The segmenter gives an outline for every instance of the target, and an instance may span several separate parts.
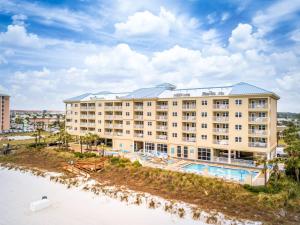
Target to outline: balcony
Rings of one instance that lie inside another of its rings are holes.
[[[143,106],[141,105],[135,105],[134,108],[134,110],[143,110]]]
[[[143,120],[143,115],[135,115],[134,118],[136,120]]]
[[[106,106],[103,108],[107,111],[113,111],[114,107],[112,106]]]
[[[194,127],[184,126],[183,129],[184,131],[191,132],[196,132],[196,127]]]
[[[144,127],[144,125],[140,124],[135,124],[134,127],[136,129],[143,129]]]
[[[81,121],[80,126],[90,127],[94,127],[95,125],[95,123],[86,123],[82,122]]]
[[[160,140],[167,140],[167,135],[157,135],[157,137],[156,138]]]
[[[114,106],[114,110],[119,111],[117,110],[122,110],[122,106]]]
[[[121,115],[114,115],[114,119],[117,120],[123,120],[123,116]]]
[[[266,130],[253,129],[249,129],[249,134],[253,135],[262,136],[266,136],[268,133],[268,131]]]
[[[268,108],[268,104],[266,103],[250,103],[249,106],[250,109],[267,109]]]
[[[196,108],[196,104],[183,104],[182,108],[184,109],[182,110],[195,110]]]
[[[214,104],[213,107],[215,109],[229,109],[229,105],[227,104]]]
[[[81,106],[80,109],[83,110],[95,110],[95,106]]]
[[[115,124],[112,126],[116,129],[122,129],[123,128],[123,124]]]
[[[113,128],[113,124],[105,123],[105,128],[111,128],[112,129]]]
[[[157,116],[156,119],[159,120],[167,120],[167,116]]]
[[[228,122],[229,121],[229,117],[225,116],[214,116],[213,119],[215,122]]]
[[[121,132],[115,132],[114,134],[117,136],[123,136],[123,133]]]
[[[114,116],[112,115],[106,115],[103,117],[107,120],[113,120]]]
[[[134,133],[134,137],[143,138],[143,134],[141,133]]]
[[[191,121],[195,121],[196,120],[196,116],[183,116],[182,119],[184,120]]]
[[[229,144],[229,141],[224,139],[225,140],[214,140],[214,144],[221,145],[225,145],[225,146]]]
[[[157,130],[166,131],[168,130],[168,127],[166,126],[160,126],[162,125],[156,127]]]
[[[229,129],[227,128],[215,128],[214,127],[213,132],[218,133],[228,133],[229,131]]]
[[[168,105],[157,105],[156,108],[158,110],[168,110]]]
[[[113,134],[113,132],[104,132],[105,136],[106,135],[112,136]]]
[[[186,142],[196,142],[196,138],[194,137],[183,137],[183,141]]]
[[[263,142],[249,142],[248,146],[251,147],[266,148],[267,147],[267,143]]]
[[[264,123],[268,122],[268,118],[266,117],[249,117],[249,122],[260,123]]]
[[[81,113],[80,118],[87,119],[91,118],[94,119],[95,117],[95,115],[82,114]]]

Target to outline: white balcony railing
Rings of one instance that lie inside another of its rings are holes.
[[[123,118],[123,116],[121,115],[114,115],[114,119],[117,120],[122,120]]]
[[[141,133],[135,133],[134,136],[135,137],[143,138],[143,134]]]
[[[157,139],[162,140],[167,140],[167,135],[157,135]]]
[[[268,121],[268,118],[266,117],[249,117],[249,122],[262,123],[264,123]]]
[[[95,110],[95,106],[81,106],[80,109],[83,110]]]
[[[105,123],[105,128],[113,128],[113,124]]]
[[[194,137],[183,137],[183,141],[188,142],[196,142],[196,138]]]
[[[134,108],[136,110],[143,110],[143,106],[141,105],[135,105]]]
[[[214,144],[221,145],[228,145],[229,143],[229,141],[227,140],[214,140]]]
[[[157,126],[157,130],[161,130],[164,131],[168,130],[168,127],[166,126]]]
[[[267,133],[267,130],[252,129],[249,129],[249,134],[258,135],[267,135],[268,131]]]
[[[115,128],[122,129],[123,128],[123,124],[115,124],[113,127]]]
[[[185,109],[190,109],[188,110],[192,109],[190,110],[195,109],[196,109],[196,104],[183,104],[182,108]]]
[[[214,104],[213,107],[215,109],[228,109],[229,107],[229,105],[227,104]]]
[[[122,110],[122,106],[114,106],[114,110]]]
[[[82,114],[81,113],[80,118],[83,118],[85,119],[88,118],[86,119],[91,118],[95,118],[95,115]]]
[[[167,116],[157,116],[156,119],[159,120],[167,120]]]
[[[114,116],[112,115],[106,115],[103,117],[107,120],[113,120],[114,118]]]
[[[254,109],[264,109],[268,108],[268,104],[266,103],[250,103],[249,106],[249,108]]]
[[[156,109],[161,110],[167,110],[168,109],[168,105],[158,105],[157,104]]]
[[[141,115],[135,115],[134,118],[136,120],[143,120],[143,116]]]
[[[267,143],[263,142],[249,142],[249,145],[247,146],[252,147],[266,148],[267,147]]]
[[[143,129],[144,127],[144,125],[140,124],[135,124],[134,127],[136,129]]]
[[[106,110],[113,111],[114,107],[112,106],[105,106],[104,109]]]
[[[196,116],[183,116],[182,118],[183,120],[194,121],[196,120]]]
[[[214,116],[213,119],[214,121],[219,122],[225,122],[229,121],[229,117],[225,116]]]
[[[113,135],[113,132],[104,132],[105,135]]]
[[[212,130],[216,133],[228,133],[229,131],[229,129],[227,128],[215,128]]]
[[[115,132],[115,135],[118,136],[123,136],[123,133],[121,132]]]
[[[183,129],[185,131],[192,132],[196,132],[196,127],[190,127],[184,126]]]

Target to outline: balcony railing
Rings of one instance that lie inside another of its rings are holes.
[[[95,115],[92,115],[82,114],[81,113],[80,118],[95,118]]]
[[[135,124],[134,127],[136,129],[143,129],[144,127],[144,125],[140,124]]]
[[[134,118],[136,120],[143,120],[143,116],[141,115],[135,115]]]
[[[215,128],[212,130],[216,133],[228,133],[229,131],[229,129],[227,128]]]
[[[258,135],[267,135],[268,131],[267,133],[267,130],[252,129],[249,129],[249,134]]]
[[[143,138],[143,134],[141,133],[136,133],[135,132],[134,137]]]
[[[229,109],[229,105],[227,104],[214,104],[213,107],[215,109]]]
[[[183,137],[183,141],[188,142],[196,142],[196,138],[194,137]]]
[[[193,110],[191,109],[196,109],[196,104],[183,104],[182,108],[184,109]]]
[[[157,135],[157,139],[162,140],[167,140],[167,135]]]
[[[105,126],[105,128],[113,128],[113,124],[110,124],[106,123]]]
[[[114,134],[117,136],[123,136],[123,133],[121,132],[115,132]]]
[[[123,118],[123,116],[121,115],[114,115],[114,119],[117,120],[122,120]]]
[[[214,144],[223,145],[228,145],[229,143],[229,141],[227,140],[214,140]]]
[[[225,116],[214,116],[213,119],[214,121],[219,122],[225,122],[229,121],[229,117]]]
[[[111,111],[115,108],[112,106],[105,106],[104,109],[107,110]]]
[[[158,110],[167,110],[168,109],[168,105],[157,105],[156,108]]]
[[[250,147],[254,147],[265,148],[267,147],[267,143],[263,142],[249,142],[248,146]]]
[[[164,131],[168,130],[168,127],[166,126],[157,126],[157,130],[161,130]]]
[[[113,132],[104,132],[105,135],[113,135]]]
[[[143,110],[143,106],[141,105],[135,105],[134,108],[136,110]]]
[[[84,123],[82,122],[81,121],[80,126],[88,126],[90,127],[93,126],[91,127],[95,126],[95,123]]]
[[[196,120],[196,116],[183,116],[182,118],[183,120],[194,121]]]
[[[254,109],[267,109],[268,108],[268,104],[266,103],[250,103],[249,106],[249,108]]]
[[[106,115],[103,117],[107,120],[113,120],[114,116],[112,115]]]
[[[114,106],[114,110],[122,110],[122,106]]]
[[[157,116],[156,119],[159,120],[167,120],[167,116]]]
[[[115,128],[122,129],[123,128],[123,124],[115,124],[113,127]]]
[[[249,122],[262,123],[264,123],[268,121],[268,118],[266,117],[249,117]]]
[[[196,127],[190,127],[184,126],[183,129],[185,131],[192,132],[196,132]]]

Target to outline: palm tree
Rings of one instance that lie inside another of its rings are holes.
[[[279,158],[275,158],[271,160],[268,162],[274,166],[272,167],[273,173],[275,177],[275,183],[277,186],[277,183],[280,177],[279,165],[278,164],[283,160]]]
[[[264,158],[258,158],[260,159],[256,160],[256,166],[263,165],[262,172],[264,175],[264,186],[266,186],[267,182],[267,175],[269,162],[266,157],[262,157]]]

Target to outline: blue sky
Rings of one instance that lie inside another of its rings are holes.
[[[178,87],[199,87],[234,84],[241,81],[250,83],[275,92],[280,95],[279,110],[284,111],[300,112],[300,90],[300,0],[277,1],[265,0],[221,0],[143,1],[121,0],[99,1],[93,0],[37,1],[0,0],[0,93],[4,92],[12,95],[12,109],[63,109],[63,99],[87,92],[98,92],[102,90],[124,91],[165,82],[173,83]]]

